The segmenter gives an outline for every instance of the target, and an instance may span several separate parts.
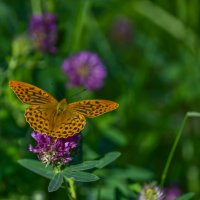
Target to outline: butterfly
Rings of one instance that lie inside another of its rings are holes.
[[[25,111],[25,116],[26,120],[32,128],[36,131],[49,136],[57,138],[66,138],[70,137],[79,132],[83,129],[86,123],[85,117],[92,118],[113,110],[120,106],[115,102],[107,100],[94,99],[92,100],[84,100],[71,103],[68,104],[65,98],[58,102],[55,98],[45,91],[33,85],[23,82],[13,80],[9,82],[9,85],[17,96],[24,104],[28,104],[30,105]]]

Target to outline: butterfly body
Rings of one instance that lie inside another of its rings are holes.
[[[57,105],[57,111],[58,113],[61,112],[65,111],[67,108],[67,104],[66,99],[62,99]]]
[[[118,104],[112,101],[106,100],[100,100],[96,99],[92,100],[84,100],[76,102],[71,103],[67,103],[66,99],[63,99],[59,102],[53,97],[45,91],[37,87],[27,83],[19,81],[10,81],[9,84],[20,100],[24,103],[30,105],[25,111],[25,116],[26,120],[35,131],[57,138],[66,138],[80,132],[84,127],[86,123],[85,117],[93,118],[100,115],[115,109],[118,107]]]

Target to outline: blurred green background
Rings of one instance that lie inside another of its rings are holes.
[[[66,199],[66,191],[61,189],[48,195],[47,188],[49,181],[25,169],[18,164],[17,160],[23,158],[37,158],[28,151],[28,144],[34,143],[30,135],[31,130],[24,118],[24,110],[26,106],[19,101],[8,86],[8,80],[18,80],[31,83],[49,92],[58,99],[67,98],[69,102],[77,101],[81,99],[103,98],[118,102],[121,106],[117,110],[100,117],[88,121],[87,125],[83,133],[83,154],[84,160],[92,159],[110,151],[119,151],[123,154],[112,166],[98,173],[103,177],[100,181],[88,184],[78,184],[79,199],[97,199],[98,194],[103,199],[129,199],[130,185],[136,183],[142,184],[154,180],[159,181],[167,158],[182,120],[187,111],[199,111],[200,105],[200,48],[199,44],[200,4],[198,0],[184,0],[166,1],[156,0],[148,1],[92,0],[88,1],[58,0],[43,1],[43,8],[57,15],[59,35],[57,46],[58,54],[52,55],[30,50],[30,44],[26,36],[29,20],[32,14],[34,1],[0,0],[0,118],[0,199],[8,200],[51,199]],[[167,176],[166,187],[176,185],[181,189],[183,193],[192,192],[196,194],[195,199],[200,199],[200,126],[199,119],[195,118],[188,120]],[[87,50],[97,53],[106,67],[108,74],[103,88],[96,92],[86,91],[74,96],[81,88],[65,89],[67,78],[62,72],[61,68],[63,60],[72,54],[82,50]]]

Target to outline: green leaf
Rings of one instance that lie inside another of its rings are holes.
[[[117,129],[113,128],[109,128],[109,129],[104,130],[103,133],[105,136],[118,145],[123,146],[125,146],[127,143],[128,142],[127,139],[123,133]]]
[[[153,178],[154,174],[150,171],[149,170],[134,166],[130,166],[132,167],[127,168],[127,173],[128,177],[134,180],[147,180]]]
[[[98,168],[102,168],[109,164],[118,158],[121,154],[120,152],[109,152],[111,153],[107,153],[104,157],[99,160],[99,162],[96,167]]]
[[[69,170],[65,170],[61,172],[63,173],[62,174],[67,178],[72,178],[75,180],[73,181],[84,182],[90,182],[95,181],[99,179],[99,177],[91,173],[86,172],[82,172],[76,171],[78,172],[73,172]]]
[[[51,180],[48,187],[48,192],[53,192],[59,189],[61,186],[63,182],[63,177],[62,173],[56,173]]]
[[[142,189],[141,184],[137,183],[132,183],[134,184],[130,184],[129,187],[131,191],[138,193],[140,193],[140,192]]]
[[[192,193],[188,193],[181,196],[175,199],[178,200],[189,200],[193,198],[195,194],[191,192]]]
[[[96,168],[96,167],[99,162],[99,160],[94,160],[90,161],[86,161],[80,164],[75,165],[71,165],[70,168],[71,171],[81,171],[90,169],[95,168]]]
[[[118,157],[122,154],[119,152],[111,152],[109,153],[108,153],[102,158],[98,160],[96,160],[86,161],[80,164],[75,165],[71,165],[70,167],[64,169],[63,171],[82,171],[95,168],[102,168],[112,162]]]
[[[134,181],[145,181],[153,179],[154,175],[151,171],[138,167],[134,166],[131,166],[123,169],[123,173],[121,173],[122,171],[122,169],[114,169],[112,170],[112,174],[117,178],[122,180],[125,179],[130,179]]]
[[[55,174],[51,166],[46,166],[43,164],[41,162],[29,159],[22,159],[18,160],[18,163],[24,167],[42,176],[50,179],[53,178],[54,174]]]

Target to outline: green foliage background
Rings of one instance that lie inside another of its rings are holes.
[[[83,154],[84,160],[95,158],[109,151],[119,151],[123,154],[111,167],[98,173],[103,178],[95,183],[83,184],[78,184],[80,199],[97,199],[98,193],[101,199],[114,199],[117,195],[124,199],[130,194],[130,185],[137,182],[141,184],[153,180],[159,181],[168,155],[177,131],[184,116],[187,111],[199,111],[200,105],[200,48],[199,44],[200,2],[196,0],[176,0],[172,2],[157,0],[145,1],[137,0],[133,1],[107,0],[74,1],[54,0],[43,1],[43,7],[57,15],[59,31],[58,51],[56,55],[43,54],[32,49],[26,37],[28,22],[38,0],[27,1],[3,0],[0,3],[0,114],[0,198],[8,200],[17,199],[36,199],[36,195],[41,195],[45,199],[66,199],[66,191],[61,189],[54,193],[48,194],[47,190],[48,180],[41,177],[21,167],[16,161],[22,158],[35,158],[28,150],[29,143],[34,143],[30,135],[31,131],[24,118],[24,110],[26,106],[21,104],[8,86],[8,80],[19,80],[31,83],[49,92],[58,99],[67,98],[69,102],[92,98],[103,98],[113,100],[120,104],[119,109],[103,116],[88,121],[87,126],[83,132]],[[196,192],[196,199],[200,198],[200,127],[199,119],[190,119],[186,126],[168,174],[166,186],[178,185],[184,193],[191,192]],[[62,73],[61,68],[63,60],[72,54],[82,50],[87,50],[95,52],[100,56],[108,71],[108,75],[104,86],[99,92],[91,92],[87,91],[73,97],[81,88],[66,90],[65,85],[67,78]],[[129,20],[130,32],[119,37],[118,30],[113,30],[114,24],[120,19]]]

